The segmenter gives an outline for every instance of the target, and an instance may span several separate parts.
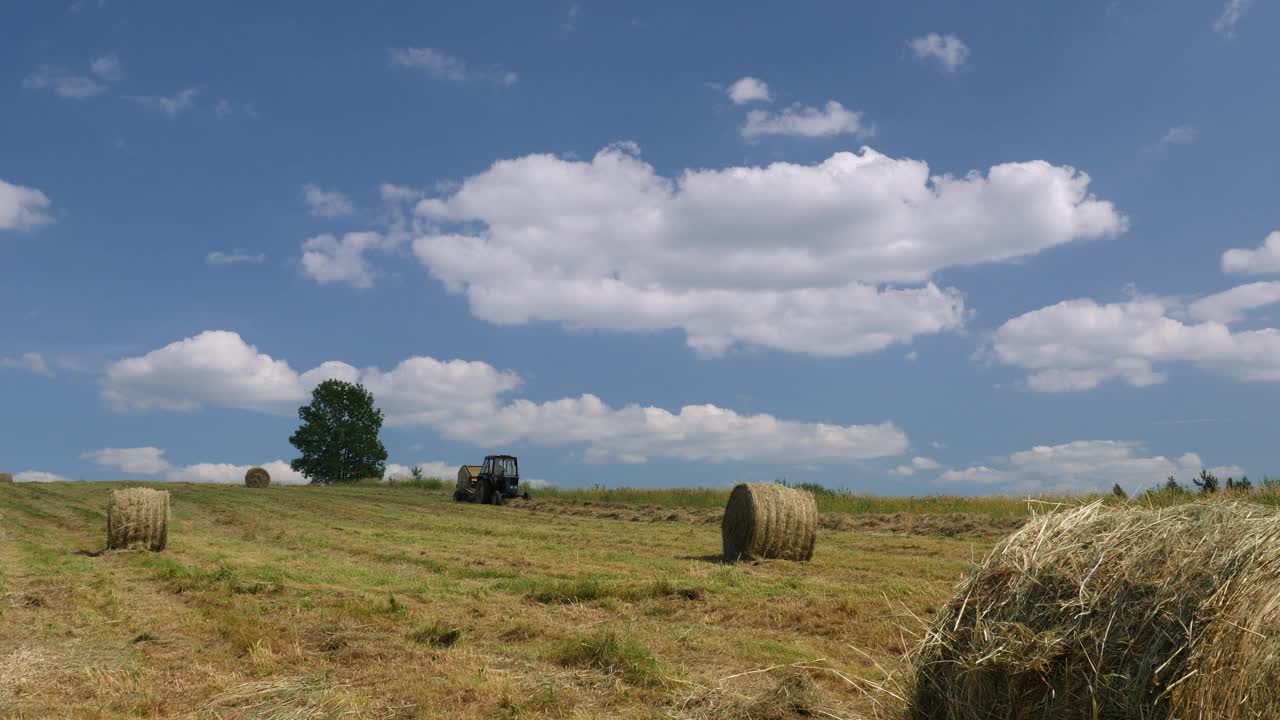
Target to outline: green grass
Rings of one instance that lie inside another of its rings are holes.
[[[565,666],[595,669],[607,675],[619,677],[633,684],[644,685],[654,685],[660,682],[659,664],[650,651],[629,634],[621,635],[610,631],[588,636],[575,637],[563,642],[554,654],[555,660]]]
[[[261,488],[173,483],[0,484],[0,666],[14,670],[0,681],[0,717],[280,717],[621,718],[709,719],[721,705],[686,704],[692,688],[717,688],[717,698],[760,695],[778,683],[773,674],[747,671],[817,658],[847,677],[881,678],[877,664],[901,671],[905,644],[949,595],[971,560],[990,549],[993,540],[821,531],[812,563],[719,564],[720,528],[702,523],[630,522],[452,502],[447,491],[422,484],[365,484]],[[164,553],[102,553],[107,491],[129,484],[168,489],[173,500],[169,544]],[[679,507],[722,507],[725,491],[616,491],[546,491],[539,496],[632,502]],[[823,705],[839,718],[866,715],[859,697],[833,675],[820,681]]]
[[[828,490],[814,494],[820,512],[839,512],[853,514],[930,513],[972,513],[998,517],[1028,516],[1034,507],[1063,503],[1074,504],[1091,500],[1097,496],[1018,498],[1010,496],[993,496],[973,497],[941,495],[916,497],[883,497]],[[730,488],[698,488],[645,489],[622,487],[614,488],[568,489],[552,487],[534,491],[538,499],[554,499],[569,502],[592,502],[649,505],[672,508],[695,509],[721,509],[726,505]]]
[[[1073,506],[1101,500],[1109,504],[1124,502],[1110,494],[1048,495],[1018,497],[1010,496],[968,496],[934,495],[914,497],[881,497],[805,484],[800,486],[814,493],[819,511],[853,514],[944,514],[961,513],[983,515],[995,518],[1022,517],[1063,506]],[[597,503],[645,505],[676,509],[723,509],[728,499],[730,488],[598,488],[578,489],[550,487],[534,491],[538,499],[550,499],[573,503],[592,502]],[[1187,502],[1201,498],[1200,494],[1187,490],[1171,492],[1160,487],[1161,483],[1134,495],[1129,502],[1161,507]],[[1232,499],[1280,507],[1280,484],[1258,485],[1250,492],[1219,491],[1216,499]]]

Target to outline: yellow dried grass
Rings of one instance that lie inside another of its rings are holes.
[[[166,547],[170,513],[168,492],[144,488],[130,488],[112,491],[109,498],[107,513],[108,550],[118,549],[139,548],[157,552]]]
[[[805,561],[812,559],[818,524],[818,513],[815,500],[810,492],[791,488],[778,484],[738,484],[731,492],[722,520],[723,557],[728,562],[766,558]]]
[[[966,580],[934,620],[912,658],[913,675],[906,716],[914,720],[982,720],[1026,718],[1105,718],[1145,720],[1236,720],[1280,717],[1280,512],[1252,505],[1224,502],[1204,502],[1163,509],[1107,508],[1099,503],[1038,517],[1002,542]]]

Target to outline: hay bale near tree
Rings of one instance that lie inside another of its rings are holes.
[[[777,484],[738,484],[731,492],[722,520],[723,557],[728,562],[757,559],[781,559],[807,561],[812,558],[818,524],[818,513],[815,500],[811,493]]]
[[[980,720],[1030,718],[1104,718],[1226,720],[1280,717],[1280,512],[1243,503],[1203,502],[1158,510],[1094,505],[1038,517],[998,545],[938,614],[913,655],[907,714],[913,720]]]
[[[244,483],[245,487],[256,488],[264,488],[269,486],[271,481],[269,472],[260,467],[252,467],[246,473]]]
[[[170,516],[169,492],[144,488],[130,488],[112,491],[109,498],[107,513],[108,550],[138,548],[158,552],[163,550],[167,543],[167,534]]]
[[[14,483],[13,475],[9,473],[0,473],[0,483]]]

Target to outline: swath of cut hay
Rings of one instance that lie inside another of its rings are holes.
[[[263,468],[259,467],[254,467],[249,469],[246,473],[244,481],[244,486],[252,488],[260,488],[269,487],[271,480],[269,472]]]
[[[818,524],[818,514],[815,500],[809,492],[786,487],[779,484],[738,484],[731,492],[722,520],[723,558],[728,562],[757,559],[781,559],[805,561],[812,559]]]
[[[170,513],[168,492],[144,488],[131,488],[112,491],[108,502],[107,519],[108,550],[138,548],[158,552],[166,547]]]
[[[983,720],[1025,718],[1104,718],[1146,720],[1222,720],[1280,718],[1280,513],[1265,508],[1228,502],[1200,502],[1167,509],[1108,508],[1098,504],[1037,517],[997,546],[939,613],[913,655],[906,716],[912,720]]]

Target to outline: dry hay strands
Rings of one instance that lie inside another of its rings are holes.
[[[913,675],[906,716],[912,720],[981,720],[1027,718],[1103,718],[1145,720],[1230,720],[1280,717],[1280,513],[1253,505],[1220,501],[1195,503],[1166,509],[1106,508],[1099,503],[1038,517],[1000,543],[961,585],[933,622],[912,656]]]
[[[152,551],[162,551],[166,546],[170,513],[169,492],[144,488],[130,488],[112,491],[108,502],[107,519],[108,549],[140,548]]]
[[[728,562],[766,558],[805,561],[812,559],[819,518],[814,497],[807,491],[789,488],[779,484],[739,484],[733,488],[722,518],[723,559]]]
[[[271,480],[269,472],[263,468],[259,467],[252,467],[246,473],[244,483],[245,487],[258,488],[269,487]]]
[[[0,483],[14,483],[13,475],[9,473],[0,473]]]

